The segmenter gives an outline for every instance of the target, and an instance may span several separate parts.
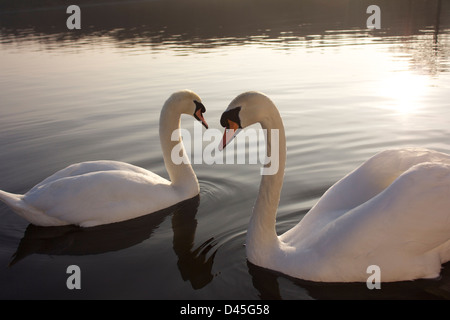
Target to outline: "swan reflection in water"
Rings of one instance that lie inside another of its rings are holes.
[[[388,283],[382,283],[380,290],[373,289],[369,290],[366,284],[361,282],[341,283],[313,282],[290,277],[278,272],[254,265],[247,260],[247,267],[252,279],[252,284],[257,291],[259,299],[266,300],[299,299],[315,299],[319,300],[324,299],[354,300],[359,299],[365,300],[370,299],[399,299],[422,300],[445,300],[450,299],[450,263],[444,264],[440,279],[422,279],[411,281],[392,282]],[[279,282],[290,282],[293,286],[288,286]],[[304,293],[304,295],[299,295],[299,287]],[[281,293],[280,288],[283,288]]]
[[[181,202],[170,207],[151,214],[122,222],[92,227],[84,228],[72,225],[55,227],[41,227],[29,224],[9,265],[13,266],[26,257],[33,254],[62,255],[68,255],[72,256],[98,254],[126,249],[149,239],[153,233],[166,218],[172,214],[173,248],[178,258],[177,266],[184,281],[189,281],[194,289],[200,289],[212,281],[213,277],[211,271],[216,251],[209,255],[210,250],[215,246],[214,238],[210,238],[197,248],[193,248],[197,222],[195,217],[199,206],[200,196],[195,197]]]

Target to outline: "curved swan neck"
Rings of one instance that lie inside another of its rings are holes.
[[[188,160],[179,164],[175,164],[172,160],[172,151],[175,148],[183,154],[183,157],[187,157],[185,149],[181,138],[180,129],[180,120],[182,112],[182,106],[178,100],[173,101],[170,98],[164,105],[161,111],[159,125],[159,131],[160,141],[164,159],[165,166],[170,178],[172,185],[187,190],[191,190],[195,189],[199,192],[198,180]]]
[[[278,239],[275,226],[276,220],[276,216],[284,177],[284,173],[286,158],[286,144],[284,128],[281,117],[276,107],[269,100],[269,116],[260,122],[263,129],[267,130],[266,150],[267,154],[271,156],[272,161],[277,160],[276,155],[272,154],[278,152],[278,169],[273,175],[263,175],[261,181],[258,196],[253,211],[247,236],[247,250],[251,261],[253,254],[262,254],[262,250],[258,250],[257,247],[261,248],[261,245],[265,247],[278,244]],[[278,135],[272,133],[272,130],[277,130]],[[273,141],[275,137],[279,138]],[[269,166],[275,164],[269,163]]]

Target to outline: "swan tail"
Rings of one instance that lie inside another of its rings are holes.
[[[24,199],[24,195],[11,193],[0,190],[0,200],[10,207],[14,212],[32,224],[39,226],[58,226],[70,224],[57,218],[49,215],[45,212],[27,203]]]
[[[18,209],[24,210],[23,209],[24,204],[22,200],[23,196],[24,195],[10,193],[0,190],[0,200],[10,207],[15,210]]]
[[[30,216],[41,215],[41,212],[35,208],[26,203],[23,199],[24,196],[20,194],[15,194],[7,192],[0,190],[0,201],[4,202],[7,205],[16,213],[20,216],[33,223],[33,219],[30,219]]]

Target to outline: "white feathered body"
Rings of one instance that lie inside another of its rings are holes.
[[[272,250],[275,256],[265,262],[273,265],[266,267],[275,269],[292,276],[313,281],[340,282],[366,281],[371,274],[366,269],[373,264],[380,268],[381,281],[385,282],[423,278],[434,278],[440,275],[441,264],[450,260],[450,156],[438,152],[421,149],[401,149],[384,151],[376,155],[331,187],[297,225],[279,237],[279,248]]]
[[[86,227],[126,220],[147,214],[167,207],[173,204],[173,198],[179,199],[192,197],[196,194],[175,195],[179,191],[171,187],[171,182],[145,169],[126,163],[114,161],[91,161],[71,165],[59,171],[47,178],[23,195],[9,195],[12,200],[16,199],[15,203],[9,202],[14,211],[35,225],[50,226],[73,224]],[[180,193],[184,191],[180,189]]]
[[[171,95],[164,104],[161,111],[159,124],[160,140],[165,165],[170,181],[150,171],[127,163],[107,160],[83,162],[71,165],[57,172],[36,185],[24,195],[14,194],[0,190],[0,200],[7,204],[18,214],[33,224],[40,226],[56,226],[72,224],[87,227],[123,221],[131,219],[163,209],[198,195],[199,191],[199,186],[197,178],[190,164],[186,163],[177,164],[172,161],[171,154],[173,148],[178,147],[179,152],[185,153],[180,134],[174,139],[173,132],[179,129],[181,114],[194,115],[207,126],[202,114],[205,110],[198,95],[189,90],[182,90]]]
[[[269,133],[266,137],[266,151],[278,153],[278,169],[275,173],[262,176],[258,194],[249,223],[246,240],[246,252],[248,260],[254,264],[305,280],[329,282],[366,282],[374,270],[380,270],[380,282],[388,282],[437,277],[440,273],[442,264],[450,260],[450,155],[421,148],[409,148],[381,151],[329,188],[299,223],[279,236],[276,229],[276,218],[284,176],[286,160],[286,138],[282,118],[275,104],[263,93],[251,91],[242,93],[233,99],[221,118],[221,124],[227,129],[244,128],[258,122],[265,130],[276,130],[278,139],[272,139]],[[221,144],[226,145],[225,138]]]

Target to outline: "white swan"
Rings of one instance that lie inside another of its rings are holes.
[[[130,164],[114,161],[92,161],[73,164],[57,172],[36,185],[24,195],[14,194],[0,190],[0,199],[9,206],[18,214],[33,224],[40,226],[57,226],[71,224],[87,227],[127,220],[160,210],[195,196],[200,192],[197,178],[190,164],[175,165],[171,160],[171,150],[180,143],[182,149],[181,137],[172,142],[172,133],[179,128],[181,114],[190,114],[207,126],[202,114],[206,111],[198,94],[188,90],[183,90],[172,94],[165,103],[160,114],[159,127],[159,135],[166,168],[170,177],[170,181],[152,172]]]
[[[248,92],[236,97],[222,115],[221,124],[227,129],[222,144],[222,149],[240,129],[258,122],[267,130],[267,149],[269,154],[275,143],[279,143],[279,170],[275,175],[263,175],[247,233],[246,250],[248,260],[256,265],[281,272],[290,276],[307,280],[329,282],[366,282],[373,271],[367,269],[373,265],[378,265],[382,282],[386,282],[439,277],[442,262],[450,261],[450,155],[424,149],[404,149],[384,151],[374,156],[332,186],[298,224],[278,237],[275,227],[276,216],[283,180],[286,156],[285,132],[280,114],[271,100],[262,93]],[[270,132],[274,129],[279,129],[279,141],[272,141]]]

